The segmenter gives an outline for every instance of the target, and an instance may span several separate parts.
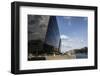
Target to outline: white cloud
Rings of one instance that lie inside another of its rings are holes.
[[[84,40],[80,40],[81,43],[84,43]]]
[[[61,39],[69,39],[69,36],[63,34],[62,36],[61,34]]]

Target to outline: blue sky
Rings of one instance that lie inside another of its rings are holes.
[[[88,18],[87,17],[83,17],[71,16],[59,16],[55,17],[57,18],[58,25],[60,33],[62,43],[61,41],[61,51],[64,52],[74,49],[76,49],[84,47],[88,45]]]

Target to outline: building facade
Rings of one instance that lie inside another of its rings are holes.
[[[51,54],[55,52],[59,52],[60,50],[60,44],[61,42],[59,28],[57,22],[56,16],[50,16],[50,18],[47,31],[45,39],[45,44],[44,48],[47,53],[51,53]]]
[[[29,36],[28,45],[28,54],[30,54],[30,53],[36,56],[40,55],[49,54],[54,54],[52,53],[57,52],[57,54],[61,53],[59,52],[60,50],[60,46],[61,42],[59,30],[57,22],[56,16],[48,16],[50,17],[44,16],[45,17],[41,16],[43,17],[38,16],[36,17],[41,18],[36,20],[38,21],[34,22],[35,18],[34,20],[34,16],[32,17],[33,21],[33,25],[32,23],[32,19],[30,22],[31,22],[31,25],[28,25],[29,34],[28,32],[29,35],[28,38]],[[44,23],[41,24],[41,22],[44,22]],[[44,17],[44,21],[43,20]],[[41,25],[39,25],[40,23]],[[47,19],[49,20],[46,20]],[[36,24],[38,25],[35,25]],[[41,27],[42,26],[44,27]],[[37,31],[34,31],[35,30]],[[40,31],[41,30],[43,31]],[[33,34],[30,34],[31,33]]]

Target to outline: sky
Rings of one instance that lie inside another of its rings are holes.
[[[58,24],[60,34],[61,40],[61,52],[63,53],[70,50],[75,49],[84,48],[82,47],[87,47],[88,43],[88,18],[87,17],[83,17],[71,16],[56,16]]]

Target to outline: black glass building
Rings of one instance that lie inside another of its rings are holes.
[[[51,53],[51,54],[57,51],[58,53],[60,50],[60,44],[61,42],[60,37],[59,28],[57,22],[56,16],[51,16],[49,22],[47,31],[45,39],[45,44],[44,49],[45,49],[47,53]]]
[[[59,30],[57,22],[56,16],[37,16],[39,15],[35,16],[29,15],[28,20],[28,54],[30,54],[30,53],[34,55],[38,55],[36,56],[40,55],[49,54],[54,54],[52,53],[57,52],[59,55],[60,51],[60,46],[61,42]]]

